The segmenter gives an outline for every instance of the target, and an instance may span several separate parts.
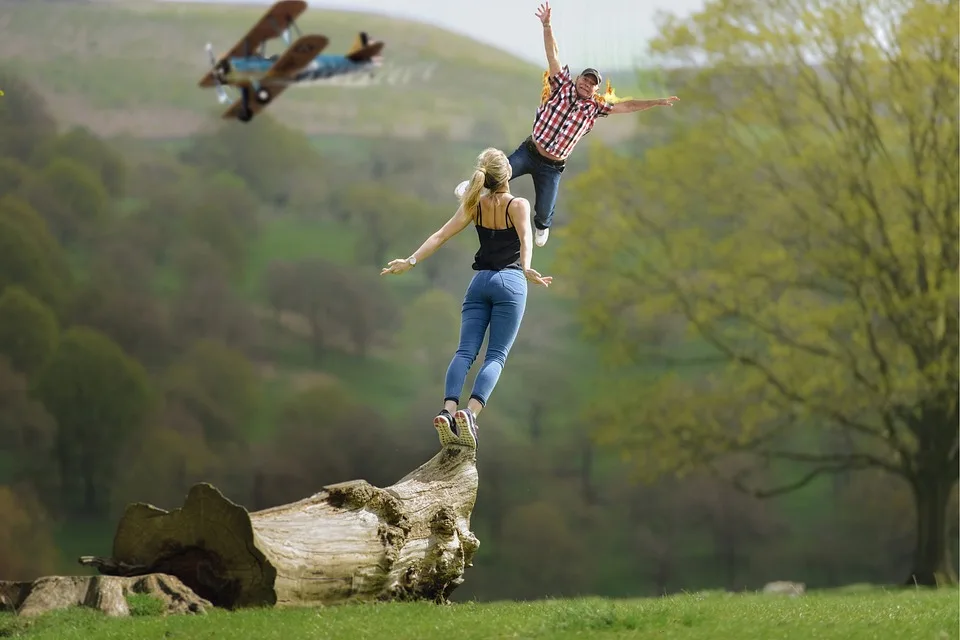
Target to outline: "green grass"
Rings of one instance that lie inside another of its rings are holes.
[[[130,0],[123,2],[17,2],[4,4],[4,37],[0,43],[0,57],[14,69],[39,83],[57,119],[66,124],[83,124],[104,135],[127,133],[136,137],[157,138],[181,137],[217,121],[222,110],[212,91],[196,87],[208,67],[204,45],[210,41],[218,52],[230,48],[264,13],[265,5],[192,4]],[[326,53],[345,53],[361,28],[386,42],[382,80],[365,87],[316,86],[290,89],[270,110],[275,116],[310,133],[381,135],[433,127],[451,128],[466,136],[478,122],[513,122],[521,115],[528,120],[539,96],[541,69],[498,49],[427,24],[373,14],[327,10],[313,6],[300,19],[299,26],[304,33],[321,33],[331,38]],[[413,75],[408,83],[388,84],[385,80],[392,69],[420,70],[431,67],[433,76]],[[284,45],[278,40],[272,50]]]
[[[948,640],[958,637],[958,592],[954,589],[931,593],[911,591],[809,594],[799,598],[705,592],[657,599],[609,600],[595,598],[525,602],[467,603],[444,607],[426,603],[397,603],[334,607],[322,609],[215,611],[204,616],[136,617],[112,620],[93,610],[68,610],[45,615],[31,623],[6,614],[0,618],[0,636],[63,640],[129,638],[154,639],[243,637],[261,640],[295,638],[329,638],[376,639],[389,636],[393,640],[532,638],[559,640],[570,638],[656,638],[660,640],[763,640],[780,639],[905,640]]]

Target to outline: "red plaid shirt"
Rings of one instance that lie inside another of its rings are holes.
[[[580,139],[592,130],[597,118],[609,115],[612,105],[596,98],[580,98],[577,94],[575,84],[571,78],[569,67],[565,65],[559,73],[548,78],[551,93],[549,97],[536,111],[532,137],[546,151],[561,159],[566,159]]]

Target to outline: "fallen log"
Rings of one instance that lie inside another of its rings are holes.
[[[0,581],[0,611],[12,611],[23,617],[30,617],[51,611],[78,606],[95,608],[111,616],[130,616],[128,596],[135,594],[150,595],[160,602],[164,613],[174,614],[187,613],[204,613],[211,603],[199,597],[174,576],[154,574],[140,577],[86,576],[49,576],[26,582]]]
[[[222,608],[332,604],[353,601],[430,599],[442,604],[462,581],[480,543],[469,528],[478,485],[475,448],[450,443],[431,459],[390,487],[378,488],[361,479],[324,487],[321,492],[300,501],[251,513],[224,497],[213,485],[203,483],[192,486],[182,507],[169,512],[143,502],[128,505],[116,529],[111,558],[81,557],[80,564],[96,567],[101,574],[127,577],[163,574],[174,576],[204,600]]]

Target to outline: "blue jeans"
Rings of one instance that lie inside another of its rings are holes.
[[[462,306],[460,338],[459,346],[446,372],[444,401],[451,400],[459,404],[459,398],[468,372],[478,354],[489,326],[489,339],[484,361],[475,380],[471,397],[485,406],[499,378],[519,329],[524,312],[527,294],[527,282],[522,270],[511,268],[499,271],[481,270],[474,275],[466,291]]]
[[[530,174],[533,180],[535,190],[534,215],[534,226],[539,229],[545,229],[551,226],[559,188],[560,180],[564,165],[544,157],[537,151],[529,137],[508,157],[512,170],[511,181],[523,175]]]

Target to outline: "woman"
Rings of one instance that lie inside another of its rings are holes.
[[[480,245],[472,267],[477,271],[466,290],[461,313],[460,344],[446,372],[444,407],[434,420],[442,445],[457,443],[476,447],[477,429],[476,418],[488,402],[518,331],[525,308],[528,281],[547,287],[553,278],[542,276],[530,266],[532,258],[532,236],[529,201],[511,196],[509,190],[511,167],[506,155],[500,150],[488,148],[479,155],[474,173],[461,197],[460,205],[453,217],[427,239],[409,258],[392,260],[380,275],[404,273],[431,255],[445,243],[473,222],[477,231]],[[466,408],[458,409],[461,391],[467,374],[477,355],[489,326],[490,334],[487,351]]]

